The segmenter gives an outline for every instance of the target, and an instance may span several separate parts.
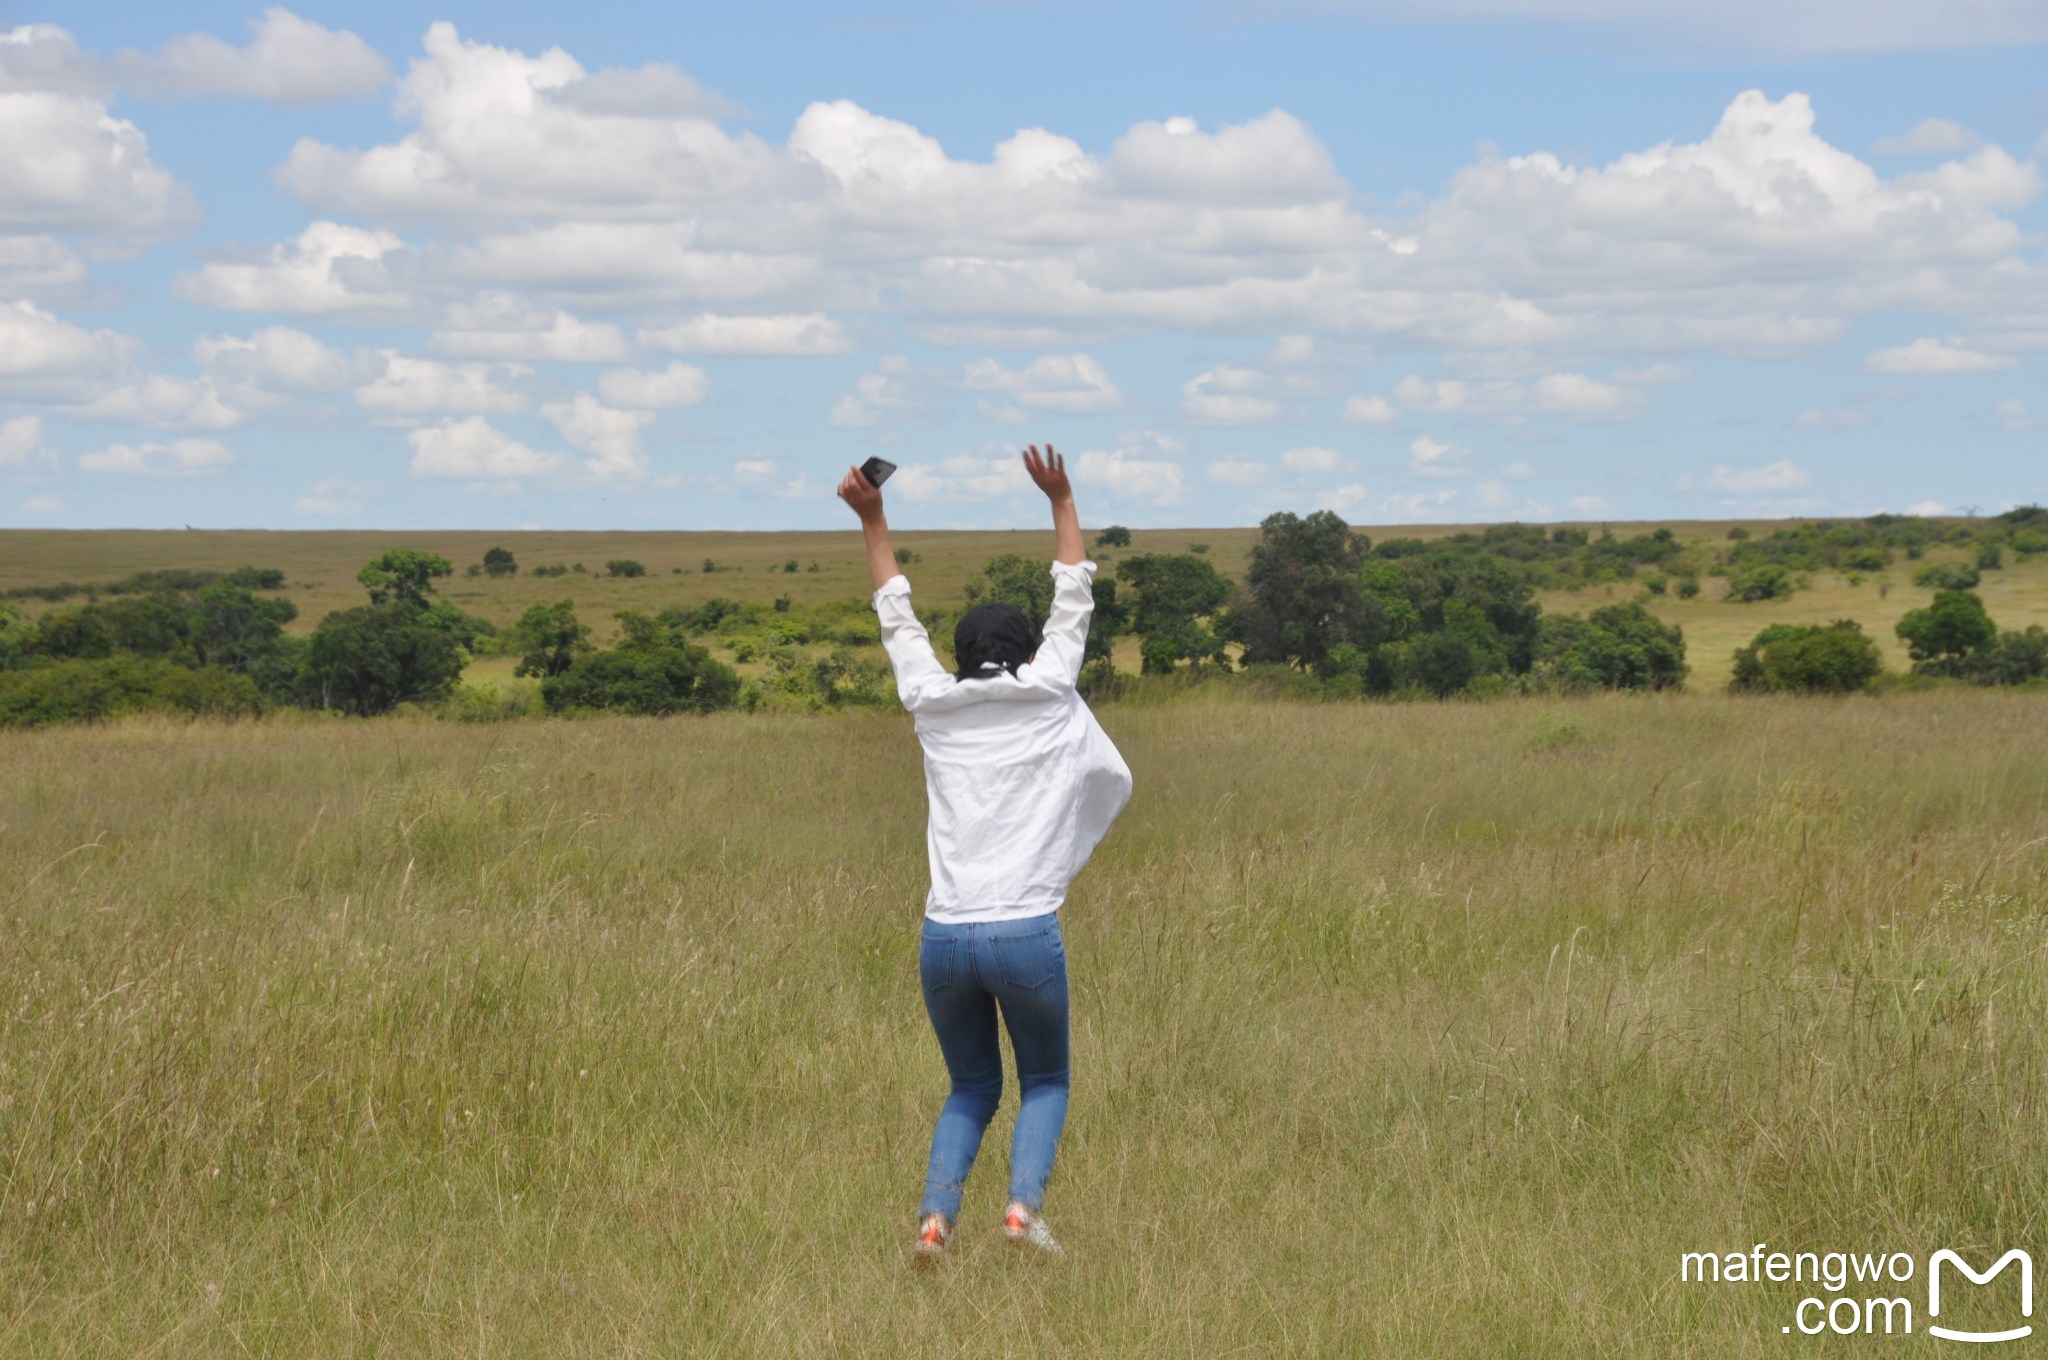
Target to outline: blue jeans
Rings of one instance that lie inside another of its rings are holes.
[[[997,1014],[1009,1032],[1022,1097],[1011,1146],[1011,1199],[1039,1211],[1065,1119],[1069,1093],[1069,1004],[1064,950],[1057,912],[1024,919],[953,924],[924,920],[919,966],[924,1000],[953,1085],[936,1123],[920,1216],[935,1212],[957,1221],[964,1185],[1002,1092],[1002,1067]]]

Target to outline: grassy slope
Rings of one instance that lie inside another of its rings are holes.
[[[994,1241],[1013,1091],[969,1190],[961,1256],[934,1281],[912,1278],[904,1250],[943,1074],[914,990],[924,797],[914,741],[901,715],[515,724],[286,720],[2,733],[0,1023],[0,1354],[44,1357],[1021,1355],[1778,1356],[1801,1288],[1678,1284],[1683,1250],[1911,1250],[2035,1247],[2048,1194],[2048,782],[2039,777],[2039,696],[1956,691],[1872,701],[1602,698],[1561,704],[1115,706],[1103,715],[1138,776],[1137,798],[1068,903],[1077,1088],[1049,1214],[1075,1253],[1065,1266],[1009,1258]]]
[[[327,612],[364,602],[354,573],[371,557],[390,547],[407,546],[441,553],[457,565],[457,575],[441,587],[457,605],[502,626],[533,603],[569,597],[602,642],[613,633],[611,614],[622,607],[653,611],[719,596],[762,603],[784,593],[803,604],[863,597],[869,589],[857,531],[766,533],[655,533],[243,531],[58,531],[0,530],[0,588],[60,581],[109,581],[150,568],[266,566],[285,569],[304,632]],[[1769,623],[1855,618],[1880,642],[1890,665],[1904,667],[1908,657],[1891,630],[1901,613],[1925,603],[1928,594],[1909,585],[1914,564],[1901,555],[1890,571],[1889,596],[1880,599],[1877,575],[1854,587],[1828,573],[1787,602],[1745,605],[1667,597],[1647,601],[1657,614],[1684,627],[1696,687],[1725,683],[1732,651]],[[925,600],[957,602],[962,585],[991,557],[1006,552],[1050,555],[1049,532],[899,532],[894,540],[923,558],[905,570]],[[2007,629],[2048,622],[2048,557],[1987,574],[1980,591],[1993,618]],[[1208,544],[1217,567],[1240,578],[1258,532],[1254,529],[1137,530],[1131,549],[1097,553],[1106,571],[1130,552],[1183,552],[1192,544]],[[589,572],[559,577],[468,578],[460,572],[495,544],[512,549],[524,569],[545,563],[584,564]],[[1584,610],[1642,595],[1638,586],[1619,584],[1576,592],[1542,592],[1539,597],[1547,610]],[[1667,522],[1682,539],[1723,542],[1732,521]],[[1463,526],[1360,527],[1372,537],[1439,537]],[[639,560],[651,574],[637,579],[605,579],[602,564],[615,557]],[[1612,525],[1621,536],[1665,527],[1663,521]],[[508,663],[482,666],[480,674],[510,674]],[[1135,645],[1121,650],[1120,662],[1136,667]],[[702,572],[706,556],[730,570]],[[1768,532],[1774,523],[1751,521],[1753,532]],[[45,606],[20,600],[17,606],[32,612]],[[781,569],[792,558],[800,565],[793,575]]]

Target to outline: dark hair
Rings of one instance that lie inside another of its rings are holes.
[[[963,615],[956,626],[954,637],[957,677],[963,680],[989,678],[1004,672],[1012,674],[1031,657],[1038,645],[1037,631],[1022,610],[1010,603],[990,602],[974,606]]]

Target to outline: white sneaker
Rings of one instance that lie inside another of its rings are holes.
[[[950,1246],[953,1235],[953,1225],[940,1213],[931,1213],[922,1218],[913,1250],[913,1265],[922,1271],[934,1268]]]
[[[1038,1215],[1019,1202],[1012,1202],[1006,1212],[1003,1227],[1004,1237],[1015,1246],[1033,1248],[1049,1256],[1064,1256],[1064,1250]]]

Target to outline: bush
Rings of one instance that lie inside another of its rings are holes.
[[[1866,688],[1884,669],[1877,645],[1854,620],[1838,620],[1828,625],[1772,625],[1735,653],[1733,677],[1728,688],[1733,692],[1761,692],[1846,693]]]
[[[513,553],[501,547],[494,546],[485,553],[482,562],[484,572],[494,578],[517,574],[518,567]]]
[[[1119,525],[1112,525],[1099,532],[1096,538],[1096,546],[1103,548],[1118,548],[1131,546],[1132,532],[1129,528]]]
[[[1701,593],[1701,586],[1697,577],[1687,576],[1682,578],[1677,582],[1676,592],[1679,598],[1689,600],[1696,598]]]
[[[608,576],[616,578],[627,578],[646,576],[646,569],[642,563],[629,559],[617,559],[606,562],[606,571]]]
[[[509,650],[522,656],[514,675],[548,678],[561,674],[569,668],[576,656],[587,650],[589,629],[575,618],[572,600],[565,599],[549,604],[535,604],[527,610],[508,635]]]
[[[1661,622],[1637,601],[1595,609],[1590,615],[1546,615],[1540,620],[1536,646],[1536,674],[1563,688],[1650,689],[1681,688],[1687,670],[1682,629]]]
[[[542,714],[544,708],[539,685],[527,681],[504,685],[465,682],[457,685],[444,705],[442,716],[461,722],[481,722],[513,720]]]
[[[2001,570],[2004,564],[2001,545],[1995,542],[1987,542],[1979,546],[1975,564],[1978,571]]]
[[[1964,678],[1983,685],[2016,685],[2048,679],[2048,633],[2039,624],[2022,631],[2003,631],[1994,640],[1963,658],[1959,668]]]
[[[219,668],[190,668],[159,658],[117,656],[100,659],[66,660],[0,673],[0,728],[45,726],[53,723],[99,721],[136,712],[173,712],[196,716],[247,716],[263,712],[265,702],[254,681]]]
[[[1748,603],[1789,597],[1797,587],[1797,578],[1789,568],[1775,562],[1758,562],[1743,568],[1731,576],[1727,599]]]
[[[1918,569],[1912,578],[1914,586],[1940,591],[1967,591],[1975,588],[1981,581],[1978,566],[1967,564],[1949,564],[1931,563]]]
[[[542,695],[549,711],[558,713],[573,710],[616,710],[653,716],[686,712],[706,713],[733,706],[739,694],[739,675],[695,645],[635,644],[579,656],[566,672],[543,682]]]

